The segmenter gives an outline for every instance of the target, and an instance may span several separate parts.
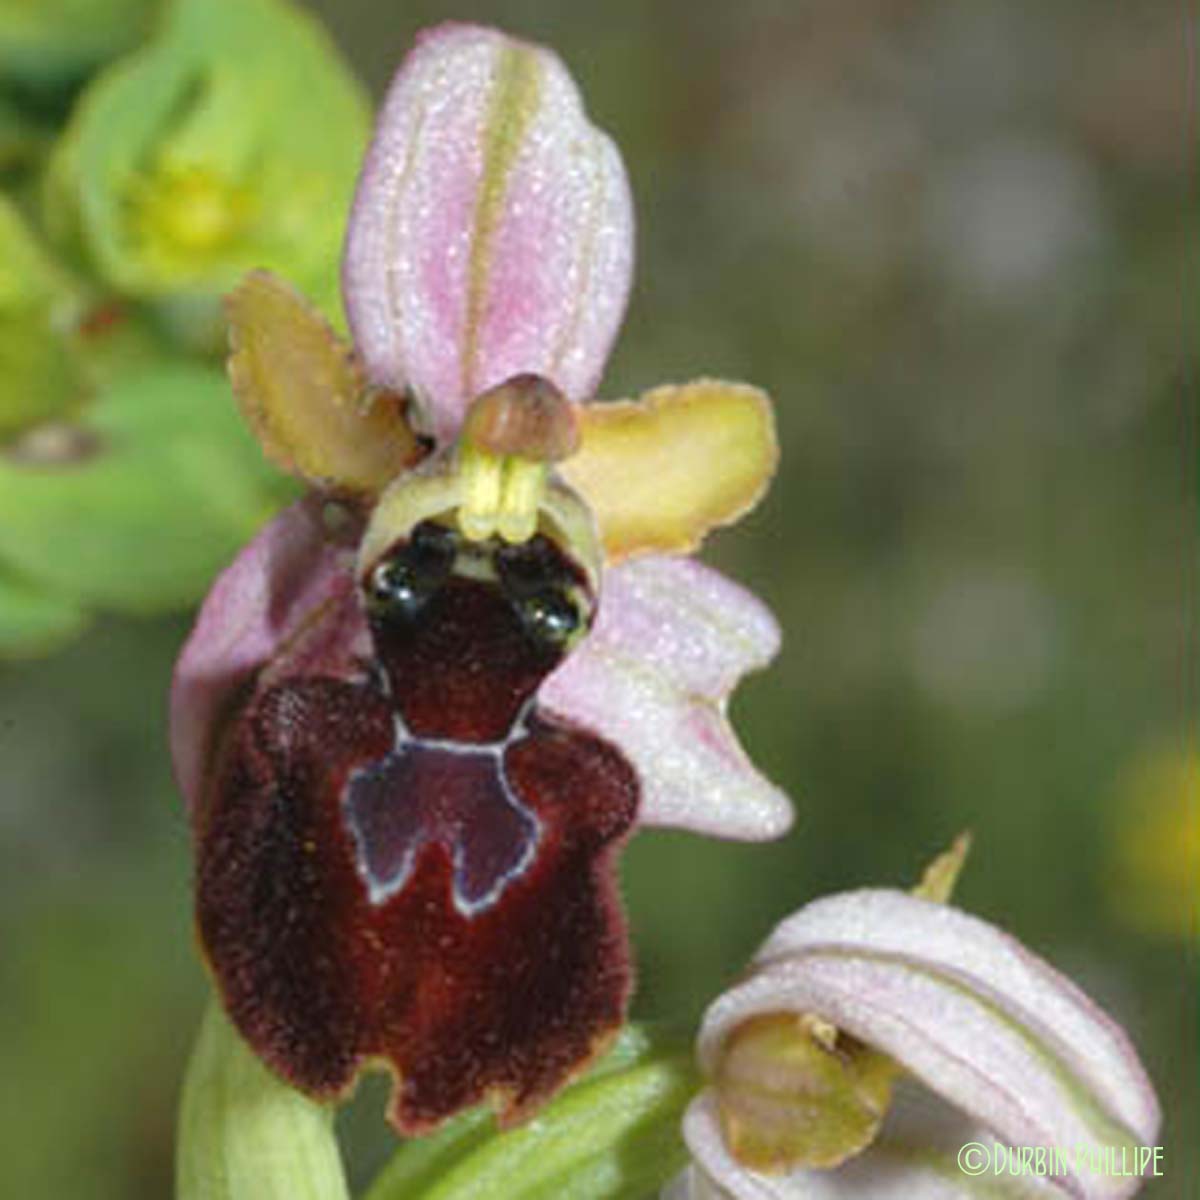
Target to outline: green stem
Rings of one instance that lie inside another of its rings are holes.
[[[314,1103],[273,1076],[240,1040],[215,1000],[210,1000],[185,1076],[179,1119],[176,1170],[176,1200],[350,1200],[333,1125],[334,1109]]]

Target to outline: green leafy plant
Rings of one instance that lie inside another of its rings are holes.
[[[274,267],[299,280],[338,322],[337,267],[344,222],[368,127],[364,92],[313,19],[282,0],[113,0],[0,5],[0,179],[0,597],[0,656],[43,654],[79,632],[95,611],[149,613],[194,605],[212,575],[295,490],[268,469],[236,416],[219,361],[225,342],[221,297],[250,267]]]

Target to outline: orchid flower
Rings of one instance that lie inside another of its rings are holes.
[[[769,400],[755,388],[708,380],[654,390],[640,400],[590,406],[627,301],[634,249],[630,194],[618,151],[586,118],[575,84],[554,54],[481,27],[448,24],[425,34],[399,71],[385,102],[351,213],[342,273],[351,347],[285,282],[258,271],[230,296],[231,376],[239,405],[270,459],[308,484],[310,495],[274,519],[214,584],[176,667],[171,710],[173,760],[197,839],[197,920],[204,955],[229,1018],[252,1048],[280,1076],[317,1099],[342,1097],[366,1065],[384,1065],[396,1078],[389,1117],[402,1133],[425,1132],[463,1108],[488,1099],[507,1123],[531,1112],[607,1047],[624,1019],[632,978],[615,880],[615,852],[636,826],[672,826],[749,841],[780,836],[791,822],[788,801],[752,767],[725,719],[725,701],[739,678],[776,654],[775,621],[752,594],[684,555],[756,502],[774,468],[776,448]]]
[[[757,953],[746,976],[710,1006],[702,1021],[697,1051],[710,1085],[691,1103],[683,1122],[693,1165],[664,1192],[664,1200],[914,1200],[949,1200],[979,1196],[1066,1196],[1110,1200],[1138,1191],[1161,1120],[1155,1093],[1125,1033],[1071,982],[1004,932],[945,903],[965,852],[963,840],[935,863],[914,893],[866,888],[813,901],[780,924]]]

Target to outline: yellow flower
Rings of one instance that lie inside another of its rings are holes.
[[[1183,937],[1196,932],[1200,897],[1200,756],[1193,745],[1166,744],[1145,750],[1127,769],[1119,785],[1115,821],[1111,836],[1112,900],[1124,920],[1146,931]]]

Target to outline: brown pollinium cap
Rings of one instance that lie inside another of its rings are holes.
[[[579,429],[576,407],[548,379],[532,374],[520,374],[482,393],[473,402],[464,425],[464,437],[470,443],[486,452],[500,456],[517,456],[541,462],[559,462],[573,455],[579,446]]]

